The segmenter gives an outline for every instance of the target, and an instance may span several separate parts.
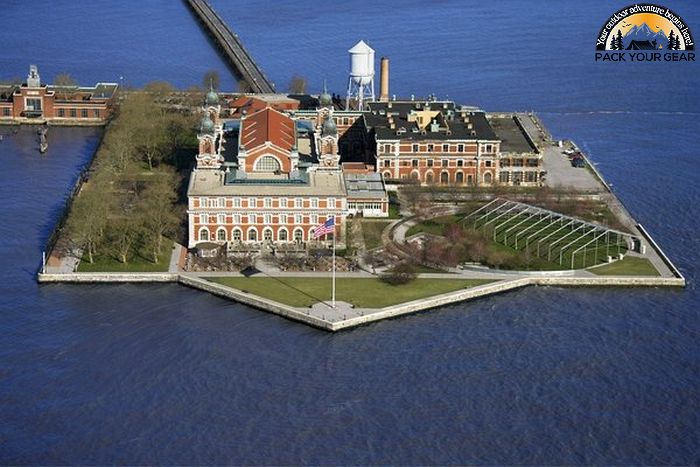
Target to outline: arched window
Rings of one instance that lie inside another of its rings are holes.
[[[462,172],[458,172],[457,171],[455,180],[457,184],[463,184],[464,182],[464,175]]]
[[[387,171],[383,173],[384,179],[388,179],[391,178],[391,173],[388,171]]]
[[[483,179],[484,183],[487,184],[491,184],[492,182],[492,176],[490,172],[488,172],[484,174]]]
[[[202,241],[208,241],[209,239],[209,232],[206,228],[202,228],[199,232],[199,240]]]
[[[309,235],[308,238],[310,239],[314,239],[314,236],[315,228],[311,228],[309,231]]]
[[[288,241],[288,232],[286,228],[281,228],[278,232],[278,240],[284,242]]]
[[[414,180],[418,180],[419,178],[419,173],[418,171],[414,171],[410,173],[410,178]]]
[[[242,233],[240,229],[236,228],[233,232],[233,240],[237,242],[240,242],[242,237]]]
[[[273,233],[272,229],[266,228],[263,232],[263,239],[266,241],[272,241],[273,239]]]
[[[449,174],[450,173],[442,171],[440,177],[440,183],[444,185],[450,184],[449,183]]]
[[[221,228],[217,230],[217,241],[226,241],[227,239],[226,229]]]
[[[475,183],[473,181],[473,177],[472,175],[468,175],[467,178],[467,185],[471,186]]]
[[[248,241],[254,242],[257,241],[257,231],[255,228],[251,227],[248,231]]]
[[[275,157],[267,155],[257,160],[254,167],[254,171],[259,172],[275,172],[280,170],[281,166],[278,160]]]
[[[304,234],[302,229],[300,228],[298,228],[294,230],[294,240],[298,242],[300,242],[304,240]]]
[[[433,178],[433,174],[432,172],[428,172],[426,173],[426,177],[425,179],[426,183],[431,184],[432,184],[434,179]]]

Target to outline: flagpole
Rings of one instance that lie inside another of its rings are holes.
[[[333,241],[332,264],[332,308],[335,308],[336,286],[335,254],[336,238],[336,231],[335,220],[334,218],[333,233]]]

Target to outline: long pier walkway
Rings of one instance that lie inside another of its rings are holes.
[[[243,79],[248,83],[252,92],[259,93],[275,93],[274,86],[268,79],[244,47],[237,35],[232,32],[220,16],[216,13],[207,0],[186,0],[187,3],[221,48],[230,62]]]

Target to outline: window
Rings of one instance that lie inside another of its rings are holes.
[[[239,214],[234,214],[233,219],[233,223],[236,224],[241,224],[241,217],[243,217]]]
[[[311,198],[311,207],[317,209],[318,207],[319,202],[318,198]]]
[[[283,214],[279,216],[279,223],[284,225],[288,223],[288,216],[285,214]]]
[[[225,224],[226,220],[226,218],[224,214],[218,214],[217,217],[217,223],[220,224]]]
[[[206,214],[200,214],[200,222],[201,224],[205,224],[209,223],[208,215]]]
[[[318,224],[318,215],[314,214],[312,215],[311,216],[311,223],[315,225]]]
[[[295,207],[300,208],[304,207],[303,206],[303,199],[301,198],[296,198],[295,201]]]
[[[389,159],[383,161],[383,166],[386,167],[391,167],[392,163],[391,164],[391,160],[387,160]]]
[[[494,145],[488,144],[486,146],[486,152],[489,153],[493,152],[493,146]]]
[[[199,240],[202,241],[208,241],[209,239],[209,231],[206,229],[204,228],[200,230],[199,235]]]
[[[538,159],[527,159],[527,166],[530,167],[538,167],[539,163]]]
[[[426,183],[431,184],[432,184],[434,179],[433,176],[432,172],[428,172],[426,175]]]
[[[384,147],[384,153],[391,153],[392,151],[392,146],[389,144],[385,144]]]
[[[457,167],[463,167],[464,165],[464,161],[463,159],[459,159],[458,161],[457,159]]]
[[[267,208],[271,208],[272,206],[272,199],[270,198],[264,198],[264,207]]]
[[[255,228],[251,228],[248,232],[248,241],[257,241],[257,231]]]
[[[427,166],[429,167],[433,167],[433,161],[432,159],[428,159],[427,162]]]
[[[492,165],[492,161],[488,160],[486,161],[485,162],[485,166],[487,167],[491,167]]]
[[[412,167],[418,167],[419,163],[420,162],[416,159],[414,159],[410,162],[412,163]]]
[[[59,109],[58,110],[58,117],[65,117],[65,109],[61,109],[63,108]],[[7,110],[9,111],[9,109],[5,109]],[[9,112],[7,113],[9,114]]]
[[[35,98],[28,98],[27,97],[26,102],[25,110],[34,111],[41,111],[42,109],[42,102],[40,98],[39,99]]]
[[[281,241],[288,241],[288,233],[286,229],[283,228],[278,231],[278,240]]]
[[[519,159],[513,159],[513,167],[523,167],[523,159]]]
[[[432,144],[428,144],[427,149],[428,152],[433,152],[434,150],[434,145]]]
[[[294,240],[298,242],[304,241],[303,240],[303,230],[299,229],[296,229],[294,232]]]
[[[458,184],[463,184],[464,182],[464,174],[461,172],[457,172],[455,178],[455,182]]]
[[[331,198],[328,198],[326,202],[327,209],[328,208],[335,208],[336,206],[335,199]]]
[[[267,226],[268,225],[272,224],[272,215],[270,214],[265,214],[264,217],[264,222]]]
[[[281,167],[279,161],[272,156],[265,156],[256,161],[254,167],[254,171],[259,172],[275,172],[280,171]]]
[[[492,180],[492,176],[490,172],[486,173],[485,173],[483,177],[483,180],[485,184],[491,184]]]
[[[463,151],[464,153],[464,144],[459,144],[458,147],[458,152],[462,153]]]
[[[263,237],[265,241],[272,241],[273,237],[273,233],[271,229],[265,229],[263,233]]]
[[[94,117],[95,118],[99,118],[101,117],[101,113],[99,109],[95,109],[93,113]]]
[[[285,208],[287,208],[287,198],[280,198],[279,203],[280,203],[280,207]]]
[[[295,224],[302,224],[303,222],[302,216],[300,215],[295,215]]]
[[[233,240],[237,242],[240,242],[242,237],[242,233],[240,229],[234,229],[233,234]]]
[[[70,117],[75,118],[77,117],[77,110],[75,108],[71,108],[73,109],[70,109]]]
[[[440,176],[440,183],[444,185],[445,185],[449,183],[449,176],[448,172],[442,172]]]
[[[443,144],[442,149],[443,152],[449,152],[449,144]]]
[[[84,118],[88,118],[88,110],[86,109],[82,109],[81,112],[81,117]]]
[[[249,208],[254,207],[256,207],[256,202],[255,198],[251,198],[253,197],[249,198],[248,199],[248,206]]]
[[[348,125],[349,123],[347,116],[346,118],[345,116],[342,120],[342,124],[344,125]]]
[[[414,153],[419,152],[419,148],[418,144],[413,144],[412,146],[412,150]]]
[[[530,172],[526,172],[526,181],[529,182],[533,182],[537,181],[537,174],[536,172],[528,171]]]
[[[444,167],[448,167],[449,165],[449,161],[447,159],[443,159],[442,161],[441,159],[441,166]]]
[[[220,198],[218,198],[218,207],[222,208],[226,207],[226,199],[222,197]]]
[[[223,229],[219,229],[217,232],[217,241],[226,241],[227,239],[226,231]]]
[[[242,203],[241,204],[241,199],[236,197],[237,198],[233,198],[233,207],[236,208],[240,208]]]
[[[499,175],[499,182],[502,183],[508,183],[510,178],[510,173],[506,171],[502,171]]]

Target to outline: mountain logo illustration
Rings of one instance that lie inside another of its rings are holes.
[[[681,16],[664,6],[653,4],[634,4],[618,11],[609,18],[600,30],[596,44],[596,51],[621,51],[625,50],[634,51],[694,51],[694,41],[690,29]]]

